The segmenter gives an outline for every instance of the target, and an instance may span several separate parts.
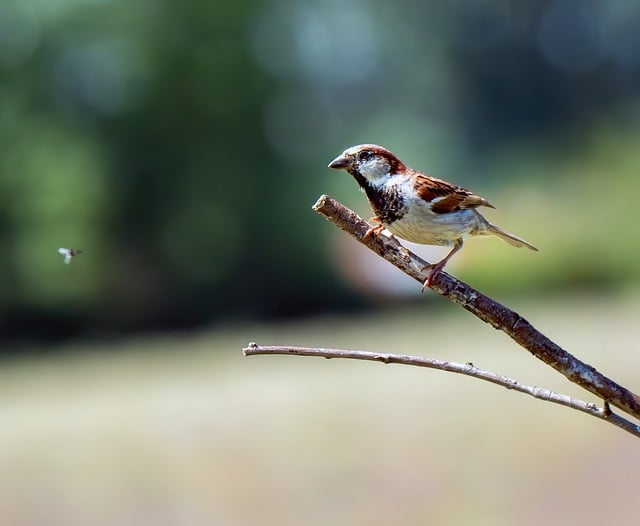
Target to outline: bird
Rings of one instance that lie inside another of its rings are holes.
[[[375,224],[365,234],[364,238],[379,234],[385,229],[395,236],[414,243],[430,245],[452,247],[446,256],[437,262],[426,266],[423,270],[430,269],[429,275],[423,284],[422,290],[431,286],[434,278],[440,273],[452,256],[462,248],[464,240],[470,236],[493,235],[516,247],[526,247],[531,250],[539,251],[534,245],[492,224],[478,211],[480,207],[495,208],[489,201],[459,186],[431,176],[407,166],[387,148],[373,144],[360,144],[349,148],[328,164],[329,168],[347,171],[355,179],[361,190],[365,193],[371,207],[376,215],[370,221]]]
[[[73,258],[74,257],[82,253],[83,251],[79,249],[61,248],[59,248],[58,251],[60,254],[64,256],[64,262],[65,264],[69,264]]]

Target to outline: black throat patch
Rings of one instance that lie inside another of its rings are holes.
[[[372,186],[367,179],[360,174],[356,169],[350,172],[359,185],[364,191],[374,212],[383,224],[389,225],[402,217],[406,211],[403,201],[397,188],[392,186],[382,189]]]

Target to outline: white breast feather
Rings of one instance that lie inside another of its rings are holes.
[[[412,197],[405,194],[404,199],[407,211],[403,217],[389,225],[385,225],[390,232],[405,240],[422,244],[442,246],[451,246],[454,241],[466,237],[470,234],[483,234],[486,229],[486,220],[474,209],[462,210],[453,214],[442,214],[434,213],[424,201],[416,196]]]

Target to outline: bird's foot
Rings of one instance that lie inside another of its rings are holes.
[[[375,226],[371,226],[367,231],[363,237],[363,239],[367,239],[369,237],[373,235],[379,235],[385,228],[377,216],[370,219],[370,223],[371,222],[375,223]]]
[[[461,249],[462,245],[462,240],[458,239],[453,243],[453,247],[451,251],[442,259],[436,263],[427,265],[422,269],[423,273],[426,269],[432,269],[429,275],[423,284],[422,293],[427,288],[431,287],[433,280],[442,270],[449,260],[455,253]]]
[[[422,268],[421,273],[427,270],[431,270],[430,271],[429,275],[424,282],[421,291],[423,293],[425,289],[430,288],[434,278],[441,272],[447,261],[443,260],[437,263],[426,265]]]

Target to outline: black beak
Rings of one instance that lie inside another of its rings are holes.
[[[351,162],[350,158],[343,154],[334,159],[328,166],[329,168],[338,169],[346,169],[351,166]]]

